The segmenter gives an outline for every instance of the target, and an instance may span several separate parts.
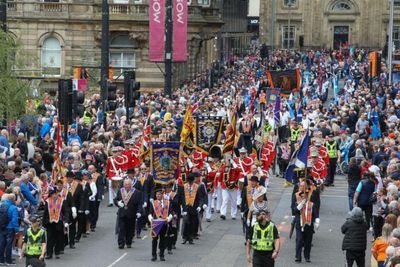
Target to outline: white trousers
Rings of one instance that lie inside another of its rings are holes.
[[[230,190],[222,189],[222,198],[221,215],[222,215],[226,216],[228,204],[229,199],[230,200],[231,206],[231,216],[232,218],[236,218],[237,210],[237,191],[239,190]]]
[[[208,196],[208,201],[209,205],[207,206],[206,213],[206,219],[211,219],[212,214],[211,211],[211,210],[213,207],[212,202],[213,204],[213,198],[214,194],[213,193],[209,193],[207,194]]]
[[[112,188],[112,180],[108,180],[109,192],[109,204],[113,204],[114,203],[113,201],[117,194],[117,190]]]
[[[237,190],[237,202],[236,200],[237,206],[240,206],[242,202],[241,191],[239,190]]]
[[[221,186],[218,186],[216,189],[216,197],[217,195],[216,203],[216,207],[215,207],[217,211],[220,211],[221,210],[222,202],[222,191]]]

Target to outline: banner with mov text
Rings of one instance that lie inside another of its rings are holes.
[[[173,62],[183,62],[187,61],[187,25],[188,13],[187,0],[173,0]]]
[[[165,0],[149,0],[149,61],[154,62],[163,62],[164,60],[165,42],[164,38],[165,32]]]

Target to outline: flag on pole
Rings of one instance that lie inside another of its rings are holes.
[[[237,114],[236,109],[232,114],[230,123],[227,127],[225,134],[225,140],[223,148],[223,153],[227,153],[233,151],[234,146],[235,144],[236,130],[237,118]]]
[[[143,128],[143,137],[140,149],[140,158],[143,160],[149,155],[150,151],[151,133],[151,126],[150,122],[151,110],[152,109],[148,108],[148,115],[145,124]]]
[[[58,179],[63,176],[62,175],[63,165],[61,160],[62,146],[62,130],[60,122],[57,122],[56,133],[56,140],[54,158],[53,168],[52,173],[51,181],[54,185]],[[63,126],[66,127],[68,126]]]
[[[292,184],[295,176],[295,169],[303,169],[307,168],[308,150],[310,143],[310,138],[308,130],[307,133],[303,139],[302,140],[299,149],[294,152],[291,158],[288,166],[286,170],[285,177],[287,182]]]
[[[297,113],[297,117],[296,120],[300,123],[302,122],[303,116],[303,110],[301,105],[300,105]]]
[[[182,130],[181,132],[180,139],[181,142],[185,142],[186,140],[189,136],[194,131],[195,127],[195,122],[193,118],[193,113],[198,107],[198,105],[196,104],[192,106],[189,104],[185,113]]]
[[[281,97],[279,96],[277,96],[275,104],[274,115],[274,117],[276,128],[278,128],[280,121],[280,117],[281,101]]]

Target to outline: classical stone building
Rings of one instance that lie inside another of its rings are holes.
[[[72,77],[72,66],[82,66],[89,67],[89,74],[93,82],[99,80],[100,71],[101,41],[101,0],[16,0],[7,2],[7,16],[8,29],[15,37],[16,42],[20,44],[25,57],[30,60],[28,66],[18,72],[23,76],[37,76],[45,78],[40,82],[40,87],[58,88],[56,82],[59,78]],[[122,67],[131,68],[136,68],[136,76],[144,88],[163,88],[163,64],[156,64],[148,61],[148,0],[110,0],[110,63],[114,69],[114,77],[121,73]],[[215,37],[223,24],[217,4],[210,0],[190,0],[188,10],[188,47],[189,55],[187,63],[174,63],[174,79],[176,83],[185,78],[189,78],[200,70],[204,69],[218,57],[217,47]]]
[[[298,48],[302,45],[305,48],[335,48],[344,43],[359,47],[378,48],[382,49],[385,43],[387,33],[389,17],[389,0],[262,0],[260,7],[260,31],[261,41],[278,48]],[[395,22],[394,39],[397,44],[400,40],[400,5],[395,8]]]

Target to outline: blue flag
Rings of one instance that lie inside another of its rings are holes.
[[[281,97],[279,96],[277,96],[275,106],[274,113],[275,127],[277,128],[279,127],[280,119],[280,111],[281,101]]]
[[[299,149],[294,152],[292,156],[288,166],[286,170],[285,176],[287,181],[293,184],[293,180],[295,176],[295,169],[299,168],[300,169],[305,169],[307,166],[308,153],[308,149],[310,144],[310,138],[308,130],[306,135],[302,140]]]
[[[302,122],[303,116],[303,112],[302,107],[300,104],[297,114],[297,120],[300,124]]]

